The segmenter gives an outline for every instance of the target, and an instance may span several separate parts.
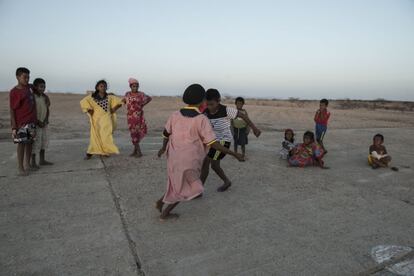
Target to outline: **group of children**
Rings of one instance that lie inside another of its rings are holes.
[[[221,160],[228,154],[240,161],[245,161],[246,146],[250,129],[257,138],[262,133],[249,118],[244,106],[244,98],[238,97],[235,102],[236,108],[221,104],[221,95],[217,89],[204,89],[200,84],[192,84],[184,91],[183,100],[186,106],[172,114],[168,119],[163,132],[163,144],[158,153],[159,158],[166,152],[167,158],[167,171],[168,179],[166,191],[156,203],[156,207],[160,212],[160,220],[176,217],[171,211],[182,201],[194,199],[203,195],[204,185],[211,169],[220,177],[223,183],[216,191],[225,192],[232,184],[221,166]],[[90,159],[93,155],[106,156],[119,153],[112,136],[116,126],[116,111],[125,104],[127,108],[127,120],[134,148],[131,156],[142,157],[142,152],[139,144],[148,132],[143,109],[152,98],[139,90],[139,81],[131,77],[128,81],[130,89],[123,98],[107,93],[108,85],[105,80],[98,81],[95,86],[95,91],[80,101],[81,110],[88,115],[90,123],[90,140],[85,159]],[[16,70],[17,86],[10,91],[10,110],[13,140],[18,144],[17,152],[20,175],[27,175],[27,170],[35,170],[39,168],[36,162],[36,152],[40,154],[40,165],[52,165],[45,158],[45,153],[48,143],[47,127],[49,122],[49,114],[50,100],[44,92],[46,83],[43,79],[36,79],[33,84],[29,84],[30,71],[24,67]],[[314,132],[306,131],[303,136],[303,143],[296,143],[293,129],[286,129],[280,156],[288,161],[289,166],[303,167],[308,166],[318,166],[325,169],[323,158],[327,151],[323,143],[330,115],[327,100],[323,99],[314,117],[316,138]],[[384,137],[377,133],[369,150],[368,162],[374,168],[387,167],[391,159],[383,145]],[[234,151],[230,150],[231,142],[234,142]],[[239,144],[241,148],[242,154],[237,153]]]
[[[40,166],[53,164],[45,159],[45,151],[48,145],[48,133],[49,115],[50,99],[45,93],[46,84],[45,80],[38,78],[33,81],[33,84],[29,84],[30,76],[30,72],[27,68],[21,67],[16,70],[17,85],[10,91],[10,113],[12,133],[12,139],[17,145],[17,155],[19,176],[27,176],[29,171],[38,170]],[[37,163],[36,154],[38,153],[40,157],[39,163]]]

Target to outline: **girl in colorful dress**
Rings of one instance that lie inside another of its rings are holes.
[[[127,106],[127,118],[128,126],[130,131],[132,142],[134,146],[134,150],[130,156],[137,157],[142,157],[142,154],[139,143],[140,143],[147,133],[147,127],[146,122],[144,117],[144,113],[143,109],[145,105],[149,103],[152,99],[151,97],[142,92],[138,91],[139,87],[139,83],[137,79],[131,78],[128,80],[131,90],[125,94],[125,102]]]
[[[297,145],[292,151],[292,156],[287,160],[290,166],[298,167],[313,166],[318,166],[322,168],[328,168],[324,167],[324,163],[322,159],[324,155],[324,152],[322,148],[319,144],[315,142],[314,133],[310,131],[305,131],[303,138],[303,143]]]
[[[282,148],[280,151],[280,158],[287,160],[291,155],[292,153],[292,151],[296,146],[295,140],[294,137],[294,133],[292,129],[286,129],[285,132],[284,136],[284,140],[282,142]]]
[[[156,203],[156,207],[161,213],[160,220],[178,217],[178,215],[169,213],[182,201],[187,201],[195,198],[203,193],[203,184],[200,178],[201,169],[204,159],[207,154],[209,147],[213,148],[224,153],[232,155],[240,161],[244,160],[242,156],[232,151],[220,144],[217,140],[214,132],[208,118],[200,113],[199,108],[201,104],[205,101],[205,90],[200,84],[193,84],[186,89],[183,95],[183,101],[187,106],[178,111],[174,112],[169,118],[166,124],[163,134],[164,140],[162,148],[158,151],[158,157],[161,157],[167,151],[167,169],[168,179],[166,192]],[[164,209],[164,204],[168,204]]]
[[[122,101],[119,97],[107,94],[107,83],[104,79],[97,82],[95,87],[95,91],[81,100],[80,104],[82,111],[88,115],[90,122],[91,129],[90,130],[90,140],[85,159],[86,160],[90,159],[94,155],[108,156],[111,154],[117,154],[120,152],[114,143],[112,134],[116,126],[116,116],[115,112],[122,106]]]

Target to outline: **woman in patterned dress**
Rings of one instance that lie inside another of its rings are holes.
[[[127,121],[131,136],[132,142],[134,146],[134,150],[130,156],[137,157],[142,157],[142,154],[139,143],[144,138],[147,133],[147,127],[146,122],[144,117],[144,113],[143,109],[145,105],[149,103],[152,99],[151,97],[140,91],[138,91],[139,87],[139,81],[133,78],[131,78],[128,80],[131,91],[125,93],[125,102],[127,106]]]
[[[90,159],[94,155],[108,156],[111,154],[118,154],[119,150],[114,143],[112,135],[115,128],[116,120],[116,116],[115,112],[122,106],[122,99],[113,95],[109,95],[106,91],[108,86],[105,80],[99,80],[95,87],[95,92],[82,99],[80,103],[82,111],[87,114],[90,120],[90,140],[85,159]]]

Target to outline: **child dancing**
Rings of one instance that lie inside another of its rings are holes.
[[[158,151],[158,157],[161,157],[166,151],[167,155],[167,169],[168,179],[166,192],[156,203],[156,208],[161,212],[160,219],[161,221],[172,218],[179,216],[170,212],[182,201],[187,201],[193,199],[203,193],[203,183],[200,178],[200,174],[204,157],[205,157],[209,147],[219,151],[233,156],[240,161],[243,161],[242,156],[230,150],[219,143],[207,117],[201,114],[198,108],[205,100],[205,90],[200,84],[193,84],[186,89],[183,95],[183,101],[187,106],[178,111],[174,112],[169,118],[166,124],[163,134],[164,140],[162,148]],[[163,204],[168,204],[165,208]]]

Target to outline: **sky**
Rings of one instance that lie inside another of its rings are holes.
[[[294,0],[290,1],[264,0],[249,1],[237,0],[177,0],[173,1],[149,0],[145,1],[45,0],[0,0],[0,90],[8,92],[15,84],[15,69],[21,65],[31,69],[31,78],[41,77],[46,79],[48,91],[83,93],[87,90],[93,90],[96,80],[107,79],[111,91],[121,95],[128,90],[128,77],[135,77],[139,79],[142,91],[152,95],[181,95],[187,85],[200,82],[205,88],[215,87],[224,95],[275,98],[296,97],[306,99],[331,98],[375,99],[379,98],[414,101],[414,0]]]

